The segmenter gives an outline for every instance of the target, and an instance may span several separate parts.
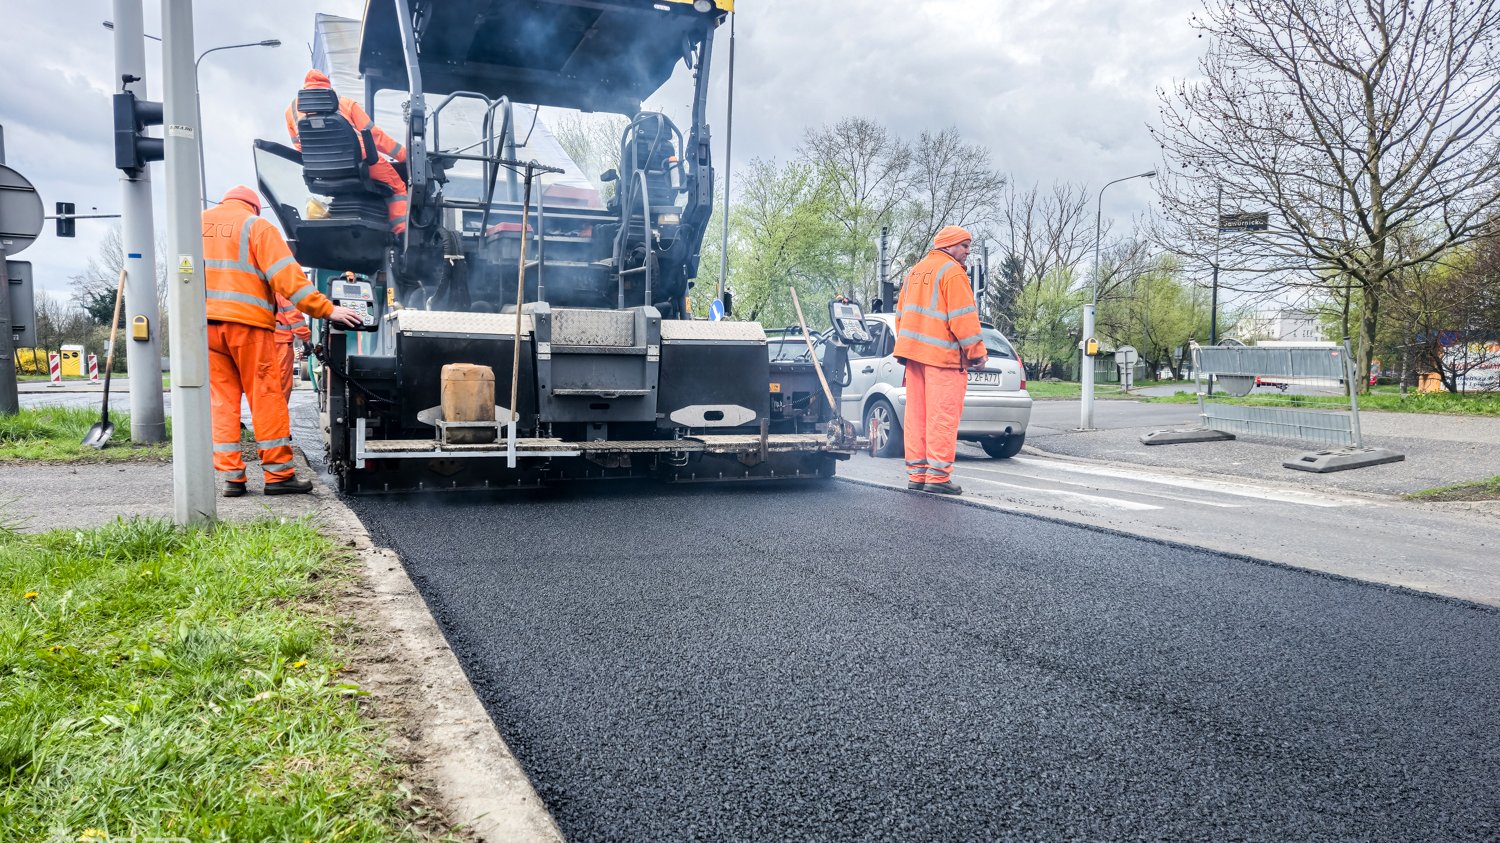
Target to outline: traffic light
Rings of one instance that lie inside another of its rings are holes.
[[[164,160],[164,139],[145,136],[145,129],[150,126],[162,125],[163,119],[163,103],[137,99],[133,93],[125,91],[113,95],[113,106],[116,167],[134,176],[142,172],[149,162]]]
[[[72,218],[75,213],[75,203],[56,202],[56,236],[62,238],[75,238],[76,220]]]

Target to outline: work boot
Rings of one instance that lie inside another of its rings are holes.
[[[304,494],[311,493],[314,484],[309,480],[294,476],[285,480],[266,482],[265,487],[265,495]]]
[[[223,485],[222,497],[230,498],[244,496],[246,492],[247,485],[245,481],[225,481]]]
[[[931,493],[945,495],[952,495],[956,496],[962,494],[962,487],[958,484],[950,481],[943,483],[930,483],[924,484],[924,491]]]
[[[924,481],[908,481],[907,489],[911,491],[923,491],[927,485]]]

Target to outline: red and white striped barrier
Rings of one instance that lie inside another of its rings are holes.
[[[91,384],[96,384],[100,383],[98,372],[98,360],[96,354],[88,354],[87,359],[89,380],[87,381]]]
[[[49,368],[49,374],[50,378],[49,387],[63,387],[60,368],[60,354],[56,352],[48,352]]]

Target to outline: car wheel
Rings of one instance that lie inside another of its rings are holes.
[[[981,446],[988,456],[998,459],[1006,459],[1016,456],[1020,451],[1025,441],[1025,433],[1016,433],[1004,436],[987,438],[981,441]]]
[[[892,405],[886,399],[878,398],[866,409],[864,428],[870,443],[871,454],[876,457],[886,458],[904,455],[904,443],[901,423]]]

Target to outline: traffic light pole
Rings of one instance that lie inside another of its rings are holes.
[[[138,444],[160,443],[166,440],[163,399],[160,378],[160,320],[158,307],[154,225],[149,167],[142,167],[137,174],[120,171],[123,266],[126,272],[124,341],[129,379],[132,441]],[[129,75],[137,80],[123,85],[125,90],[147,100],[142,0],[114,0],[113,9],[116,82]],[[138,320],[144,320],[145,339],[137,335]]]
[[[174,416],[173,437],[174,519],[180,525],[210,523],[216,516],[208,374],[207,330],[203,270],[199,173],[199,147],[195,102],[192,0],[162,0],[162,26],[164,78],[164,127],[167,213],[168,294],[171,367]]]

